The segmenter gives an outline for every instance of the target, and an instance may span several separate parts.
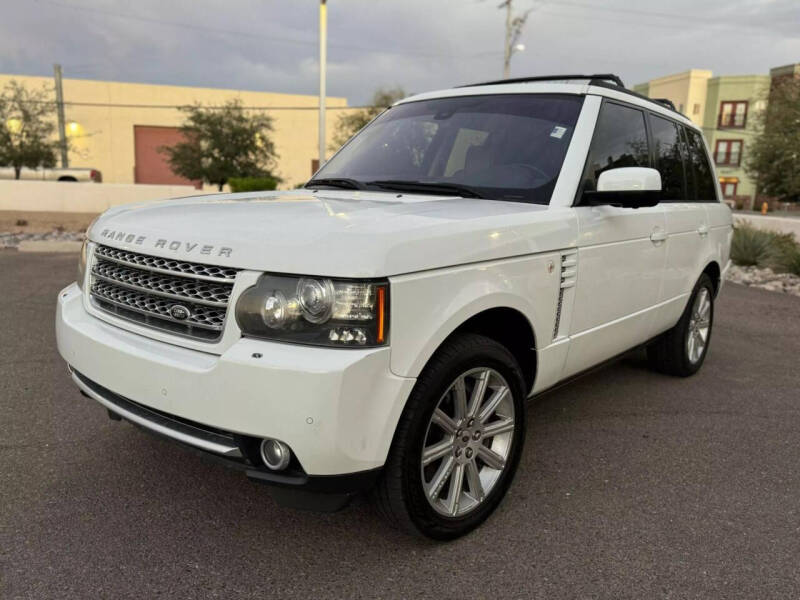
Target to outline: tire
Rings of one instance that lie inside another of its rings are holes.
[[[703,364],[709,348],[713,326],[714,308],[714,286],[709,276],[703,273],[695,286],[686,307],[678,323],[647,347],[648,362],[653,369],[664,374],[685,377],[695,374]],[[696,314],[697,310],[703,310],[705,314],[698,319]],[[694,346],[690,341],[690,335],[694,337]],[[702,349],[697,349],[702,339]]]
[[[487,519],[500,503],[511,483],[519,462],[525,435],[525,385],[521,370],[514,356],[502,345],[489,338],[474,334],[459,334],[446,342],[431,359],[418,379],[399,422],[384,470],[373,494],[377,510],[391,525],[411,533],[439,540],[450,540],[466,534]],[[429,462],[423,466],[423,445]],[[484,391],[473,396],[475,389]]]

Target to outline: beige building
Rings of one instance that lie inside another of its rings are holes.
[[[658,78],[642,84],[635,85],[633,91],[652,98],[662,98],[671,100],[679,112],[683,113],[696,124],[702,126],[706,106],[707,88],[707,82],[712,76],[712,72],[708,70],[692,69],[684,72]]]
[[[151,183],[164,184],[189,183],[172,174],[158,148],[179,141],[181,137],[177,129],[185,119],[177,107],[195,104],[218,105],[236,97],[247,107],[258,107],[274,118],[273,138],[279,155],[276,172],[283,180],[281,187],[290,188],[309,179],[318,154],[318,96],[233,90],[73,79],[63,79],[66,131],[74,147],[69,156],[70,167],[97,167],[102,173],[104,183]],[[53,78],[0,74],[0,90],[12,79],[32,88],[53,87]],[[329,108],[327,133],[330,141],[337,117],[347,105],[347,99],[339,97],[328,97],[325,105]]]

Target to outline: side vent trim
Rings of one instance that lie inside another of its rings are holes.
[[[567,250],[561,252],[560,277],[560,284],[553,334],[553,341],[559,337],[559,332],[564,301],[565,290],[574,287],[577,281],[577,250]]]

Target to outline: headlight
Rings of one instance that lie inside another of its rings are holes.
[[[97,215],[90,223],[86,230],[85,235],[80,254],[77,276],[77,285],[82,290],[85,280],[88,256],[89,233],[93,226],[102,215]]]
[[[80,253],[79,262],[77,272],[77,284],[80,289],[82,289],[85,280],[87,263],[88,253],[88,239],[84,239]]]
[[[388,339],[388,283],[384,281],[350,281],[325,278],[300,277],[266,274],[240,296],[235,311],[237,322],[245,336],[305,344],[341,347],[371,347],[385,345]]]

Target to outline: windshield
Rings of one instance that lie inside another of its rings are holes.
[[[584,98],[574,95],[502,94],[435,99],[401,104],[387,110],[345,145],[316,175],[307,185],[396,190],[417,193],[432,193],[548,204],[561,168]]]

